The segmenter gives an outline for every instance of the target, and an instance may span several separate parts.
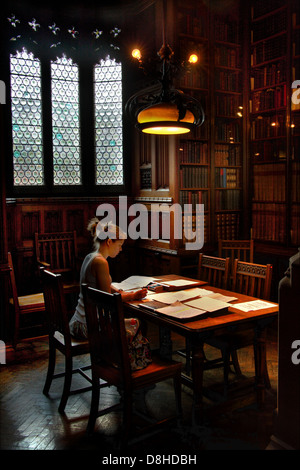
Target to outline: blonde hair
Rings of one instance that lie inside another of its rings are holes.
[[[95,249],[99,249],[100,243],[104,240],[108,239],[115,240],[125,239],[126,235],[119,227],[111,222],[103,223],[96,217],[95,217],[90,220],[86,229],[90,232],[93,239]]]

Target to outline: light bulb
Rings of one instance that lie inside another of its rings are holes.
[[[188,60],[191,64],[193,64],[197,63],[198,59],[198,56],[197,55],[193,53],[194,54],[191,54]]]
[[[132,57],[138,60],[142,59],[141,58],[141,53],[139,49],[136,49],[132,50]]]

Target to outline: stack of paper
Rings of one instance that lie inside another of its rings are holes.
[[[171,304],[177,301],[181,301],[181,302],[198,297],[201,295],[201,291],[203,291],[203,289],[195,288],[191,289],[171,292],[153,293],[149,293],[147,294],[147,298],[168,304]]]
[[[159,307],[156,311],[162,314],[164,314],[177,320],[186,321],[187,321],[206,314],[207,312],[201,310],[197,308],[193,308],[187,305],[180,302],[176,302],[166,307],[160,308]]]
[[[136,276],[131,276],[123,281],[119,283],[112,283],[112,286],[117,289],[125,291],[137,289],[140,289],[147,286],[150,282],[157,281],[158,279],[153,277],[134,275]]]
[[[221,300],[214,299],[209,296],[204,296],[206,297],[199,298],[186,302],[186,304],[192,307],[200,309],[209,312],[214,312],[226,309],[227,312],[228,310],[228,303]],[[225,310],[224,313],[226,313]]]
[[[242,311],[246,312],[263,309],[266,308],[275,307],[278,305],[272,303],[260,300],[254,300],[256,301],[242,302],[244,303],[234,304],[233,307]]]

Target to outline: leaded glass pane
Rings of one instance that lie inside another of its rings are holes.
[[[116,185],[123,184],[123,141],[122,118],[122,66],[114,60],[108,57],[94,67],[94,86],[95,108],[95,138],[96,160],[96,185]]]
[[[79,87],[78,68],[77,64],[73,64],[71,59],[64,57],[58,58],[55,62],[51,62],[51,79],[52,101],[52,118],[53,134],[52,138],[53,144],[53,159],[54,185],[79,185],[82,183],[81,178],[81,159],[79,109]]]
[[[14,186],[39,186],[44,184],[43,153],[42,130],[41,85],[41,71],[39,59],[34,58],[33,54],[27,52],[25,48],[20,52],[17,51],[15,55],[10,55],[11,98],[12,122],[13,159],[14,179]]]

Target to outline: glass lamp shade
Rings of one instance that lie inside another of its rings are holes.
[[[188,133],[194,126],[195,118],[192,112],[187,109],[184,118],[179,119],[179,111],[177,105],[172,103],[165,103],[161,103],[150,106],[142,110],[137,116],[138,126],[142,132],[151,134],[170,135]]]

